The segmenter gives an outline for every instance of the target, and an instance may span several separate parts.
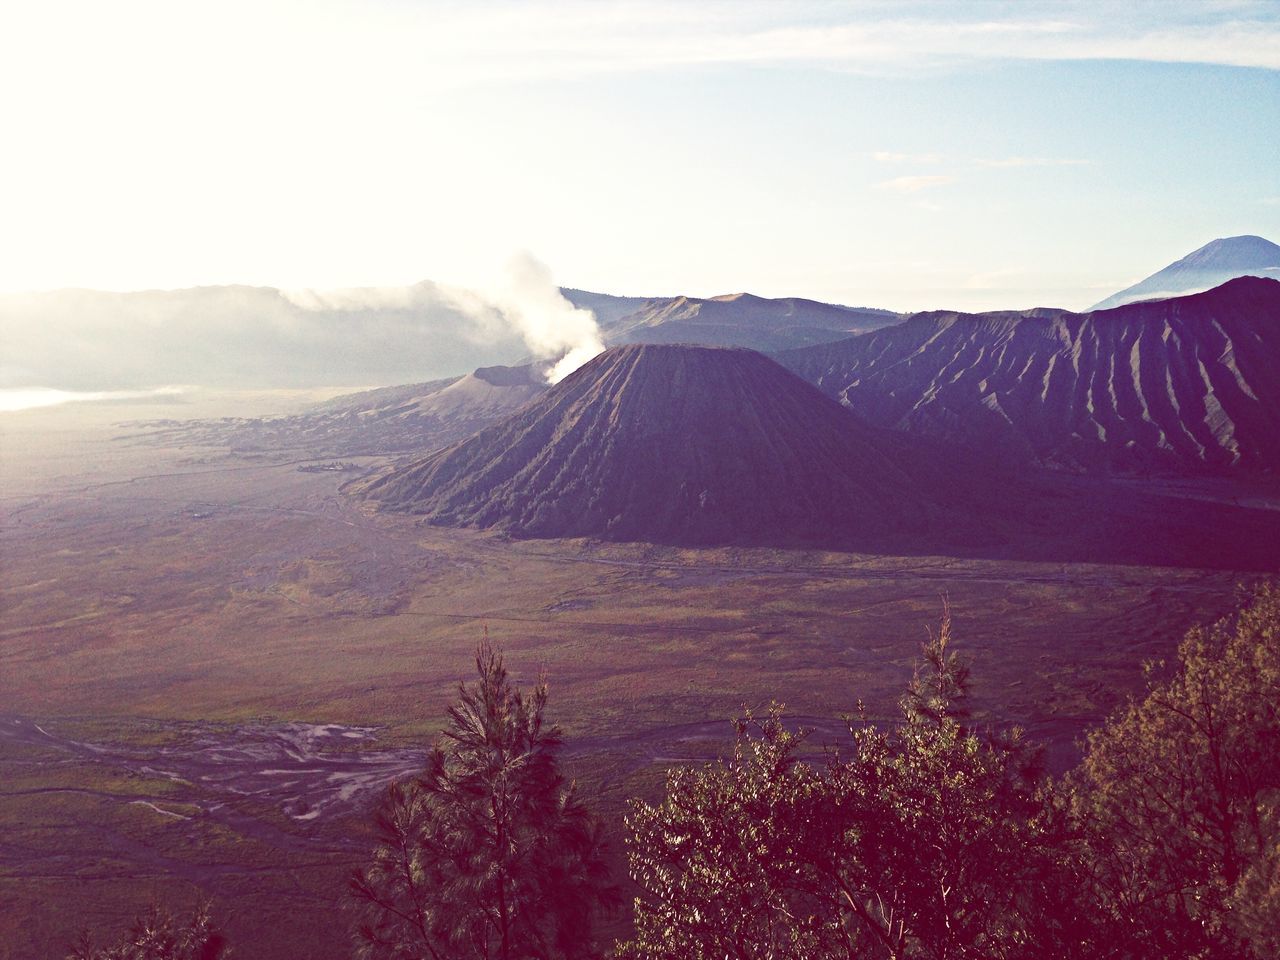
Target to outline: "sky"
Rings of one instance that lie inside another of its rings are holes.
[[[529,251],[564,285],[628,295],[759,293],[896,309],[1085,307],[1217,237],[1252,233],[1280,240],[1280,2],[974,3],[422,2],[418,1],[0,2],[0,292],[75,287],[122,290],[233,283],[319,289],[435,282],[485,288],[515,253]]]

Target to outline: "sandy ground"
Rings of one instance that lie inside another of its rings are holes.
[[[502,648],[519,683],[549,676],[552,714],[567,728],[566,761],[616,833],[627,797],[654,794],[666,766],[712,758],[728,748],[729,718],[779,699],[819,743],[841,737],[842,717],[861,697],[877,718],[888,721],[921,642],[947,595],[955,613],[958,644],[974,661],[978,715],[989,723],[1020,723],[1047,746],[1055,769],[1072,763],[1079,736],[1139,684],[1141,661],[1168,656],[1185,628],[1230,610],[1243,576],[1229,571],[733,549],[695,551],[630,544],[506,540],[497,536],[424,527],[411,518],[372,514],[337,491],[349,474],[299,469],[322,464],[291,451],[240,459],[217,447],[168,447],[140,441],[121,411],[52,410],[0,422],[0,957],[54,957],[82,921],[108,922],[155,896],[212,894],[234,918],[231,932],[257,956],[288,956],[303,941],[315,957],[345,956],[342,879],[368,844],[367,813],[384,784],[417,769],[484,631]]]

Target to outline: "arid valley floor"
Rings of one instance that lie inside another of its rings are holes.
[[[82,926],[114,924],[158,895],[180,903],[210,895],[241,957],[339,957],[347,954],[344,878],[366,849],[366,818],[381,785],[416,770],[485,630],[525,684],[544,671],[551,686],[551,714],[566,728],[568,765],[595,807],[617,827],[629,796],[655,794],[665,768],[722,752],[732,717],[776,699],[820,741],[834,737],[860,698],[874,717],[889,718],[921,643],[948,596],[961,649],[973,659],[980,714],[991,723],[1019,723],[1048,745],[1052,765],[1067,766],[1081,735],[1140,684],[1142,661],[1168,656],[1186,628],[1224,614],[1257,572],[743,549],[695,550],[585,541],[513,541],[497,535],[424,526],[411,517],[375,513],[337,490],[352,475],[296,450],[238,458],[219,447],[163,446],[136,428],[110,425],[137,411],[99,412],[91,430],[69,409],[14,415],[0,424],[0,825],[0,958],[54,957]]]

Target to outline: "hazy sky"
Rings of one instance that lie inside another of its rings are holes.
[[[0,290],[83,286],[118,290],[236,282],[293,287],[405,284],[424,279],[467,285],[485,283],[517,249],[533,251],[563,284],[616,293],[710,295],[740,290],[894,308],[1086,306],[1215,237],[1254,232],[1280,241],[1280,3],[908,4],[844,3],[445,3],[414,0],[106,3],[0,2]]]

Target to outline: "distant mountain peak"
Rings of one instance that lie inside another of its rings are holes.
[[[1170,266],[1180,268],[1251,269],[1268,269],[1280,265],[1280,245],[1254,234],[1216,239],[1189,254]]]
[[[1280,246],[1256,234],[1215,239],[1134,285],[1095,304],[1090,310],[1106,309],[1141,300],[1162,299],[1201,292],[1240,276],[1254,276],[1280,278]]]

